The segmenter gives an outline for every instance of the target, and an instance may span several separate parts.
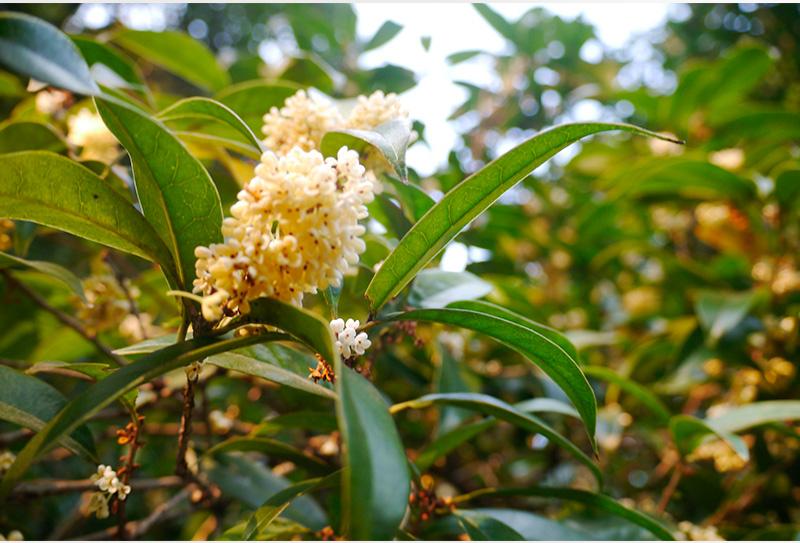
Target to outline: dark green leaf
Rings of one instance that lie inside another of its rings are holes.
[[[50,126],[35,122],[21,121],[4,124],[0,128],[0,154],[28,150],[42,150],[56,152],[61,152],[67,147],[61,138]]]
[[[512,528],[500,521],[490,516],[478,513],[462,511],[453,513],[459,520],[472,541],[522,541],[526,539]]]
[[[72,36],[71,38],[99,82],[104,85],[116,88],[129,88],[145,92],[146,88],[139,71],[134,63],[110,45],[102,43],[88,37],[80,36]],[[111,74],[105,73],[110,70]],[[115,77],[119,80],[114,81]]]
[[[602,475],[597,465],[573,443],[557,432],[542,420],[532,415],[525,413],[498,399],[484,394],[464,393],[453,393],[451,394],[431,394],[392,406],[391,412],[395,413],[410,408],[418,409],[427,407],[434,404],[452,405],[472,410],[504,420],[514,425],[530,432],[543,435],[559,446],[565,449],[590,470],[598,482],[598,486],[602,486]]]
[[[66,231],[70,233],[160,263],[168,275],[174,276],[174,264],[170,252],[144,217],[105,182],[87,169],[64,157],[43,151],[31,151],[0,155],[0,170],[2,178],[0,185],[0,216],[30,221]]]
[[[207,171],[163,125],[131,107],[105,100],[97,99],[96,103],[98,111],[109,129],[120,141],[131,157],[137,192],[144,214],[170,250],[178,267],[178,278],[184,289],[190,289],[195,275],[195,260],[194,251],[197,246],[205,246],[221,241],[222,208],[217,190]]]
[[[125,29],[115,34],[112,41],[148,61],[169,71],[200,87],[213,91],[218,91],[230,83],[229,75],[218,65],[213,53],[200,42],[181,32],[175,31],[145,31]]]
[[[311,470],[316,473],[329,471],[327,464],[318,458],[313,457],[290,445],[274,439],[263,437],[252,437],[238,436],[226,440],[210,448],[206,453],[211,456],[235,451],[250,452],[259,452],[271,457],[292,461],[299,466]]]
[[[18,74],[30,77],[42,82],[83,95],[97,95],[99,90],[90,73],[87,65],[77,48],[67,36],[54,26],[40,19],[20,13],[2,12],[0,16],[0,62]]]
[[[420,188],[415,185],[409,183],[405,183],[390,176],[384,176],[383,179],[392,185],[399,199],[402,204],[408,218],[412,223],[418,221],[429,209],[435,205],[435,201]]]
[[[372,309],[377,310],[411,281],[418,271],[427,265],[449,241],[504,193],[559,151],[584,137],[603,131],[620,130],[661,138],[665,137],[631,125],[608,123],[577,123],[562,125],[543,131],[503,155],[457,185],[450,191],[416,223],[393,251],[373,278],[366,292]]]
[[[422,472],[426,471],[441,457],[456,449],[457,447],[493,426],[497,421],[493,418],[487,418],[474,423],[470,423],[455,428],[443,434],[425,448],[416,458],[415,463],[418,469]]]
[[[70,271],[63,267],[49,262],[29,260],[23,259],[6,253],[0,252],[0,269],[17,266],[26,267],[54,277],[62,282],[81,298],[85,300],[84,293],[81,280]]]
[[[56,415],[66,402],[65,398],[54,388],[43,381],[12,369],[0,365],[0,420],[4,420],[38,432],[45,426],[46,422]],[[96,457],[92,435],[86,427],[76,427],[70,435],[63,434],[57,441],[70,450],[93,461]]]

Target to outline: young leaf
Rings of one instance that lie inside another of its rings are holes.
[[[62,282],[81,298],[85,300],[85,298],[81,280],[70,271],[63,267],[49,262],[29,260],[23,259],[0,251],[0,269],[16,266],[26,267],[54,277]]]
[[[179,101],[162,111],[158,115],[159,120],[166,123],[177,120],[197,120],[205,122],[211,121],[224,124],[236,131],[241,138],[252,147],[255,152],[259,154],[263,151],[261,143],[252,131],[236,113],[226,106],[212,99],[200,97],[191,97]]]
[[[45,452],[51,444],[69,434],[109,404],[140,385],[168,372],[197,360],[245,346],[264,342],[290,340],[285,334],[271,333],[230,339],[215,339],[203,338],[186,341],[152,353],[129,365],[119,368],[107,377],[88,387],[66,404],[27,444],[19,454],[14,465],[7,471],[0,487],[0,500],[4,498],[35,460]]]
[[[363,130],[349,129],[329,132],[324,135],[320,146],[323,154],[327,156],[335,156],[339,149],[345,146],[358,152],[362,163],[368,163],[376,159],[385,162],[403,181],[407,180],[407,169],[405,159],[406,150],[411,142],[411,123],[405,119],[397,119],[386,122],[372,130]]]
[[[144,31],[124,29],[114,35],[112,41],[146,60],[171,72],[200,87],[213,91],[218,91],[230,83],[230,77],[218,64],[212,52],[200,42],[181,32],[175,31]]]
[[[30,150],[41,150],[59,153],[66,149],[66,145],[59,135],[49,126],[41,123],[25,121],[5,123],[0,128],[0,154]]]
[[[596,419],[596,402],[593,391],[574,358],[558,344],[534,329],[524,326],[489,313],[449,307],[441,309],[424,309],[390,315],[390,320],[410,320],[442,323],[469,329],[489,336],[515,350],[542,369],[567,395],[580,413],[588,434],[594,444],[594,438]]]
[[[602,473],[597,465],[573,443],[550,427],[547,423],[533,415],[527,414],[496,398],[484,394],[466,393],[453,393],[449,394],[429,394],[416,399],[393,405],[391,410],[393,414],[408,408],[420,409],[435,404],[441,404],[457,406],[472,410],[501,419],[530,432],[541,434],[556,444],[565,449],[590,470],[597,481],[599,487],[602,487]]]
[[[559,151],[584,137],[603,131],[620,130],[664,139],[668,138],[632,125],[609,123],[575,123],[557,126],[541,132],[495,160],[454,187],[414,225],[389,256],[373,278],[366,292],[372,310],[376,311],[408,284],[418,271],[427,265],[446,244],[504,193]]]
[[[170,252],[144,217],[104,181],[87,169],[64,157],[43,151],[30,151],[0,155],[0,171],[4,172],[3,181],[0,185],[0,216],[30,221],[66,231],[70,233],[153,261],[161,265],[168,277],[175,278],[174,262]]]
[[[0,366],[0,420],[4,420],[38,432],[62,407],[67,402],[60,392],[42,380],[38,379],[4,366]],[[87,427],[78,427],[69,435],[63,435],[59,442],[68,449],[83,456],[92,462],[96,456],[92,435]]]
[[[287,98],[296,93],[302,87],[288,82],[267,82],[259,80],[240,83],[226,88],[216,94],[215,99],[235,112],[244,120],[254,133],[260,135],[263,122],[263,116],[273,107],[281,107]]]
[[[131,158],[137,192],[144,214],[172,253],[177,265],[180,285],[190,290],[195,274],[195,247],[222,241],[221,227],[222,219],[222,209],[217,189],[207,171],[163,125],[129,106],[106,100],[96,99],[97,108],[106,125],[127,150]]]
[[[100,91],[90,73],[89,68],[76,47],[68,37],[54,26],[40,19],[22,13],[1,12],[0,17],[0,63],[19,74],[33,78],[39,81],[83,95],[98,95]]]

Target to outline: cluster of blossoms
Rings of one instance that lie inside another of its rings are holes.
[[[350,319],[344,320],[340,318],[330,321],[330,327],[336,338],[335,344],[340,354],[345,360],[355,356],[362,356],[371,345],[371,342],[365,332],[357,332],[361,321]]]
[[[683,521],[678,524],[678,528],[681,532],[677,534],[677,540],[700,541],[724,541],[724,538],[720,536],[715,526],[699,526],[687,521]]]
[[[14,226],[14,222],[9,219],[0,219],[0,251],[4,251],[10,248],[13,244],[13,237],[12,237]]]
[[[100,115],[84,107],[77,114],[67,118],[68,130],[67,140],[71,145],[83,148],[79,157],[83,160],[95,160],[107,163],[111,162],[117,157],[119,150],[118,143],[115,137],[104,124]]]
[[[267,148],[280,155],[285,155],[296,147],[307,151],[319,149],[322,138],[326,132],[339,129],[373,129],[389,120],[408,117],[408,113],[403,107],[395,93],[385,94],[378,90],[368,97],[359,95],[355,106],[346,117],[333,103],[323,97],[312,97],[302,89],[286,100],[282,108],[273,107],[263,118],[264,123],[262,130],[265,136],[264,143]]]
[[[109,466],[102,464],[98,466],[96,473],[91,476],[91,481],[98,487],[99,491],[92,494],[90,498],[87,510],[88,514],[95,513],[98,518],[107,518],[109,515],[108,500],[115,495],[119,501],[124,501],[131,491],[131,487],[123,483],[118,477],[116,471]]]
[[[4,473],[12,466],[16,459],[16,456],[10,451],[3,451],[0,455],[0,474]]]
[[[345,272],[357,262],[366,245],[361,239],[366,229],[358,222],[368,216],[366,205],[374,198],[372,184],[356,152],[343,147],[335,158],[324,158],[320,152],[293,149],[284,157],[271,152],[264,153],[252,179],[237,196],[238,202],[231,207],[232,217],[224,219],[222,229],[225,242],[196,249],[196,275],[194,292],[203,294],[202,312],[207,321],[217,321],[224,315],[245,314],[249,312],[249,301],[264,296],[300,304],[303,295],[331,285],[338,286]]]

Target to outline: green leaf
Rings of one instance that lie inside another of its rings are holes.
[[[470,272],[452,272],[436,269],[425,269],[420,272],[415,279],[409,294],[408,303],[414,307],[429,308],[441,308],[453,302],[480,298],[490,293],[494,287]]]
[[[30,150],[44,150],[58,153],[66,149],[66,145],[59,135],[49,126],[41,123],[25,121],[5,123],[0,128],[0,154]]]
[[[441,435],[426,447],[416,458],[415,463],[418,469],[422,472],[426,471],[439,459],[474,437],[492,427],[497,421],[493,418],[488,418],[475,422],[459,426]]]
[[[205,454],[211,456],[235,451],[250,452],[259,452],[271,457],[289,460],[302,467],[317,473],[329,471],[329,467],[324,461],[309,455],[297,448],[277,440],[265,437],[250,437],[238,436],[226,440],[210,448]]]
[[[264,502],[252,515],[248,520],[243,536],[245,540],[253,540],[282,513],[290,506],[293,500],[304,495],[310,491],[317,490],[339,484],[341,473],[337,471],[329,476],[305,480],[287,487],[276,493]]]
[[[774,191],[775,197],[780,205],[786,209],[790,209],[795,206],[800,198],[800,170],[788,170],[780,173],[775,179],[775,186]]]
[[[514,26],[501,15],[485,4],[474,4],[473,6],[488,24],[504,37],[512,42],[516,42],[515,30]]]
[[[129,88],[139,91],[146,91],[146,87],[138,68],[134,63],[111,45],[99,42],[91,38],[83,36],[71,36],[71,38],[99,82],[104,85],[116,88]],[[117,82],[112,80],[118,78]]]
[[[382,161],[404,181],[408,178],[405,156],[407,149],[411,141],[411,123],[406,119],[394,119],[383,124],[372,130],[365,130],[349,129],[329,132],[324,135],[320,146],[322,153],[326,156],[335,156],[339,149],[345,146],[358,152],[362,163],[371,163],[376,159]]]
[[[175,74],[200,87],[213,91],[217,91],[230,84],[229,75],[219,66],[213,53],[202,43],[181,32],[175,31],[145,31],[124,29],[114,35],[113,42],[148,61]]]
[[[635,510],[627,508],[611,497],[601,494],[588,491],[568,488],[546,487],[532,487],[518,488],[491,489],[486,492],[477,493],[483,497],[487,496],[506,497],[515,496],[538,497],[571,501],[593,507],[611,515],[625,519],[647,530],[655,536],[662,540],[674,540],[671,531],[657,520],[650,516]]]
[[[0,420],[4,420],[35,431],[41,430],[45,425],[64,405],[66,401],[59,391],[43,381],[7,367],[0,365]],[[60,437],[58,442],[68,449],[92,461],[96,459],[96,454],[92,435],[87,427],[76,427],[70,435],[65,434]]]
[[[215,99],[227,106],[239,115],[248,125],[254,133],[261,134],[261,129],[263,125],[263,116],[273,107],[282,107],[286,99],[296,93],[302,87],[288,82],[267,82],[259,80],[240,83],[226,88],[216,94]]]
[[[411,320],[447,324],[469,329],[489,336],[515,350],[542,369],[566,394],[578,410],[593,444],[596,420],[596,402],[593,391],[574,358],[559,345],[551,339],[534,329],[486,312],[449,307],[442,309],[424,309],[390,315],[390,320]]]
[[[376,311],[411,281],[418,271],[427,265],[449,241],[504,193],[559,151],[584,137],[603,131],[620,130],[661,138],[665,137],[631,125],[610,123],[576,123],[557,126],[541,132],[495,160],[454,187],[414,225],[389,256],[373,278],[366,292],[372,310]]]
[[[410,490],[410,481],[406,456],[396,428],[388,409],[388,405],[377,390],[362,376],[339,364],[337,368],[337,390],[340,400],[337,404],[337,412],[345,453],[343,461],[344,467],[343,494],[343,533],[356,540],[389,540],[393,538],[405,514]]]
[[[676,415],[671,418],[669,425],[675,443],[682,456],[688,456],[710,436],[714,436],[726,442],[745,462],[749,461],[749,451],[747,446],[741,438],[729,432],[717,429],[703,420],[687,415]]]
[[[332,93],[335,89],[335,84],[333,79],[329,73],[329,67],[325,65],[324,61],[315,55],[307,53],[305,53],[290,60],[288,65],[279,77],[283,80],[296,83],[304,87],[313,87],[325,93]]]
[[[100,92],[90,73],[89,68],[75,45],[67,36],[54,26],[40,19],[20,13],[2,12],[0,16],[0,63],[19,74],[33,78],[39,81],[83,95],[96,95]]]
[[[364,45],[363,50],[365,52],[380,47],[393,39],[403,28],[403,26],[394,22],[389,20],[384,22],[368,42]]]
[[[263,151],[261,143],[252,131],[236,113],[223,104],[212,99],[200,97],[191,97],[179,101],[159,113],[157,117],[164,123],[177,120],[197,120],[205,122],[211,121],[224,124],[231,128],[260,155]]]
[[[582,369],[586,375],[615,384],[625,391],[631,394],[657,416],[659,425],[667,424],[671,415],[665,404],[654,394],[649,390],[641,385],[619,374],[608,368],[599,366],[584,366]]]
[[[523,541],[526,539],[512,528],[500,521],[490,516],[473,512],[457,511],[453,513],[459,520],[462,526],[472,541]]]
[[[447,63],[451,65],[455,65],[466,61],[485,53],[484,51],[478,50],[467,50],[450,54],[445,59]]]
[[[745,317],[762,296],[761,292],[757,290],[741,292],[709,291],[700,292],[695,305],[696,313],[701,324],[706,330],[713,345],[723,336],[737,326]]]
[[[50,444],[73,432],[76,428],[88,420],[102,409],[138,386],[174,369],[219,353],[258,343],[289,340],[285,334],[270,333],[230,339],[218,339],[200,338],[173,345],[150,354],[129,365],[119,368],[107,377],[88,387],[76,396],[31,439],[17,457],[17,461],[5,475],[0,488],[0,499],[6,496],[13,486],[39,456],[46,451]]]
[[[224,353],[208,358],[207,362],[219,367],[257,377],[315,395],[330,399],[336,399],[336,394],[331,390],[314,383],[306,378],[286,369],[263,362],[254,358],[235,353]]]
[[[190,289],[195,275],[195,248],[222,241],[221,227],[222,219],[222,209],[217,189],[207,171],[163,125],[129,106],[98,99],[96,103],[98,111],[109,129],[119,140],[130,155],[137,192],[144,214],[172,253],[176,263],[179,283],[185,289]]]
[[[770,423],[796,420],[800,419],[800,401],[794,400],[774,400],[758,402],[730,408],[721,415],[717,417],[706,419],[707,424],[719,432],[728,433],[739,432],[757,426]]]
[[[451,405],[468,409],[498,418],[530,432],[540,434],[546,437],[554,443],[565,449],[590,470],[598,482],[598,486],[602,486],[602,473],[596,464],[574,444],[555,430],[542,420],[535,416],[525,413],[498,399],[484,394],[466,393],[452,393],[450,394],[429,394],[416,399],[393,405],[391,409],[392,414],[409,408],[418,409],[437,404]]]
[[[63,267],[49,262],[23,259],[0,251],[0,269],[16,266],[20,266],[29,268],[51,276],[61,281],[67,286],[85,302],[85,298],[81,280],[70,271]]]
[[[408,218],[412,223],[418,221],[429,209],[435,205],[435,201],[423,190],[415,185],[409,183],[405,183],[391,176],[384,176],[383,180],[387,182],[393,186],[398,198],[402,204]]]
[[[144,217],[104,181],[87,169],[64,157],[43,151],[30,151],[0,155],[0,216],[30,221],[66,231],[70,233],[153,261],[161,264],[168,276],[174,277],[174,263],[170,252]]]

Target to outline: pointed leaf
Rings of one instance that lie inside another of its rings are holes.
[[[749,449],[742,439],[734,434],[714,428],[705,421],[689,415],[678,415],[671,418],[669,426],[675,443],[682,456],[688,456],[710,436],[714,436],[726,442],[743,461],[749,461]]]
[[[415,279],[409,294],[408,303],[413,306],[424,308],[441,308],[453,302],[480,298],[490,293],[494,287],[470,272],[454,272],[437,269],[425,269],[420,272]]]
[[[22,121],[3,124],[0,128],[0,154],[28,150],[42,150],[56,152],[60,152],[66,149],[66,144],[51,126],[36,122]]]
[[[777,422],[800,420],[800,401],[794,400],[774,400],[758,402],[730,408],[721,415],[716,417],[705,420],[708,425],[720,432],[739,432],[760,425]]]
[[[281,107],[287,98],[296,93],[302,87],[288,82],[266,82],[262,80],[255,80],[236,84],[222,90],[214,98],[228,107],[243,119],[255,134],[260,135],[263,122],[263,116],[273,107]]]
[[[327,156],[335,156],[339,149],[345,146],[358,152],[362,163],[369,163],[376,159],[384,161],[403,181],[407,180],[407,169],[405,159],[406,151],[411,141],[411,123],[406,119],[397,119],[386,122],[372,130],[363,130],[351,129],[329,132],[324,135],[320,146],[323,154]]]
[[[0,269],[16,266],[26,267],[51,276],[61,281],[83,300],[85,300],[83,288],[81,280],[70,271],[63,267],[49,262],[29,260],[23,259],[0,251]]]

